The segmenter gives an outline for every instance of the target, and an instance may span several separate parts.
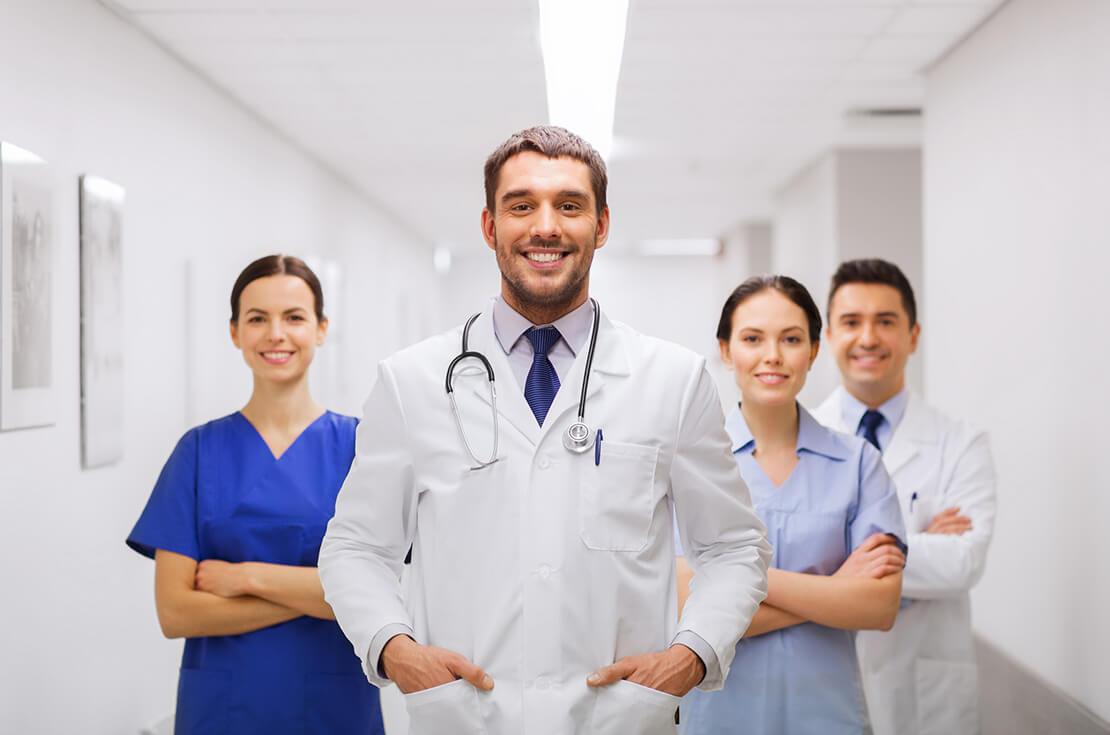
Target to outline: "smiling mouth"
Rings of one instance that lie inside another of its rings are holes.
[[[566,257],[567,253],[563,251],[530,251],[523,254],[530,261],[534,263],[544,265],[556,263]]]
[[[283,364],[289,361],[294,353],[287,351],[268,351],[260,353],[265,361],[272,364]]]
[[[766,385],[778,385],[786,382],[787,376],[783,374],[773,373],[760,373],[755,376],[757,380]]]
[[[854,362],[866,366],[870,366],[877,365],[887,359],[887,355],[883,354],[867,353],[866,354],[856,355],[852,355],[850,359]]]

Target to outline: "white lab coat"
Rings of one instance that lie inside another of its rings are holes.
[[[397,624],[411,626],[417,641],[456,651],[481,666],[496,682],[492,692],[481,692],[462,680],[405,697],[412,735],[431,733],[653,735],[673,732],[678,698],[624,681],[598,691],[585,684],[588,674],[622,657],[666,649],[678,631],[693,631],[713,648],[721,669],[700,686],[719,689],[733,657],[735,645],[764,597],[769,546],[732,457],[716,391],[699,355],[641,334],[601,317],[585,420],[603,433],[600,465],[593,451],[571,455],[561,444],[566,427],[576,419],[586,353],[581,349],[540,429],[494,335],[488,309],[471,330],[470,348],[484,353],[495,370],[500,428],[499,462],[471,471],[445,393],[445,369],[460,349],[461,327],[407,349],[383,361],[357,433],[355,462],[341,491],[320,552],[319,567],[327,601],[365,665],[377,632]],[[492,443],[492,419],[485,371],[473,361],[456,373],[454,385],[462,420],[476,455],[486,458]],[[677,621],[672,506],[698,579],[681,620]],[[411,542],[414,552],[404,591],[398,579]],[[371,682],[384,686],[373,661],[365,668]]]
[[[907,528],[909,549],[903,579],[903,597],[910,601],[900,611],[892,631],[861,631],[857,636],[857,648],[868,706],[875,735],[960,735],[979,732],[977,673],[970,619],[969,589],[981,578],[992,533],[996,509],[994,469],[986,434],[941,414],[912,392],[903,417],[883,453],[884,465],[895,482]],[[922,533],[936,513],[955,505],[972,520],[972,530],[959,536]],[[843,387],[837,389],[814,414],[829,427],[854,434],[856,428],[843,425],[841,402],[845,394]]]

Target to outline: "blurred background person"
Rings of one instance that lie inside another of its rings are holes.
[[[877,451],[863,440],[822,427],[796,400],[820,347],[821,312],[803,285],[787,276],[759,276],[744,281],[725,301],[717,331],[722,361],[733,371],[742,401],[725,418],[734,455],[774,549],[767,596],[737,650],[734,665],[722,693],[692,691],[681,708],[685,735],[823,733],[869,733],[854,647],[855,629],[889,629],[897,614],[905,547],[903,525],[894,490]],[[679,557],[680,578],[696,590],[698,580]]]
[[[979,732],[978,683],[971,623],[969,592],[982,576],[993,531],[996,506],[994,469],[987,434],[939,412],[906,387],[906,367],[921,334],[913,288],[898,266],[880,259],[844,261],[833,275],[828,308],[828,335],[843,381],[815,414],[826,424],[864,438],[882,452],[883,463],[895,482],[911,545],[902,585],[906,601],[892,631],[860,633],[857,643],[867,700],[877,735],[941,732],[956,735]]]
[[[187,431],[169,458],[127,543],[138,552],[155,559],[155,596],[159,623],[167,638],[186,638],[178,688],[174,733],[182,735],[209,733],[263,734],[300,733],[367,735],[384,733],[376,689],[367,682],[324,597],[315,564],[327,521],[333,515],[336,495],[353,459],[356,419],[326,410],[310,396],[307,372],[329,329],[319,279],[299,258],[275,254],[252,262],[241,272],[231,292],[230,337],[254,375],[254,390],[244,409]]]

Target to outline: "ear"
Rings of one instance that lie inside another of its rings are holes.
[[[733,371],[733,366],[728,342],[724,340],[718,340],[718,344],[720,353],[721,360],[729,371]]]
[[[911,330],[911,343],[910,354],[914,354],[917,350],[921,329],[920,321],[914,324]]]
[[[811,344],[811,354],[809,362],[809,369],[811,370],[816,360],[819,353],[820,347],[820,341],[813,341]]]
[[[229,329],[231,340],[237,349],[242,349],[239,339],[238,330],[238,325],[236,320],[229,321]]]
[[[483,208],[481,215],[481,225],[483,236],[488,246],[492,250],[496,250],[496,224],[493,215],[488,208]]]
[[[596,241],[595,250],[603,247],[607,241],[610,228],[610,210],[606,206],[599,215],[595,233],[596,237]]]
[[[329,321],[325,318],[318,321],[316,346],[321,346],[325,343],[329,325]]]

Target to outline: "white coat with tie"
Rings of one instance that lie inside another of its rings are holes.
[[[580,350],[540,428],[517,385],[486,310],[472,327],[469,348],[484,353],[495,371],[500,442],[497,463],[475,471],[464,449],[445,392],[446,365],[460,352],[461,327],[406,349],[382,362],[358,432],[354,465],[341,491],[321,549],[319,567],[326,598],[374,684],[387,684],[376,667],[385,636],[402,629],[412,630],[416,641],[456,651],[482,667],[496,682],[493,691],[481,692],[462,680],[405,696],[412,735],[431,733],[653,735],[673,732],[678,698],[625,681],[597,690],[586,687],[588,674],[625,656],[664,650],[678,633],[691,632],[710,645],[717,660],[701,687],[719,689],[732,661],[736,643],[765,595],[769,546],[731,454],[716,389],[699,355],[601,318],[586,407],[586,423],[603,431],[601,453],[571,454],[561,444],[566,427],[576,419],[587,351]],[[453,377],[461,420],[477,457],[489,456],[493,433],[487,374],[474,360]],[[677,617],[672,507],[698,579],[680,621]],[[404,590],[399,582],[403,559],[412,544],[412,560]]]
[[[875,735],[962,735],[979,731],[977,673],[971,628],[969,590],[981,578],[992,533],[996,509],[994,470],[987,435],[941,414],[912,392],[903,417],[883,453],[884,466],[895,482],[908,534],[908,556],[903,578],[903,596],[908,602],[900,611],[892,631],[862,631],[857,634],[857,648],[869,711]],[[972,529],[960,536],[923,533],[937,512],[955,506],[972,521]],[[844,387],[837,388],[814,415],[829,427],[855,434],[857,426],[844,426],[842,406]]]

